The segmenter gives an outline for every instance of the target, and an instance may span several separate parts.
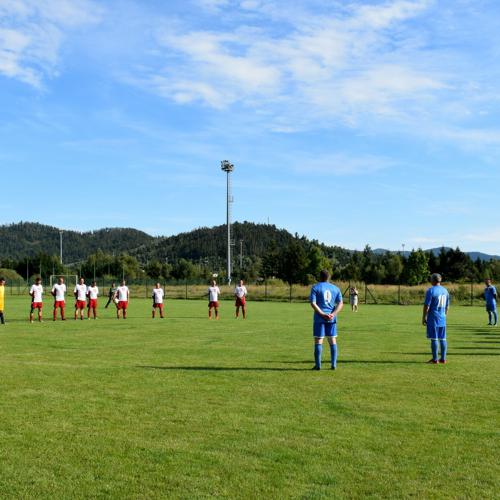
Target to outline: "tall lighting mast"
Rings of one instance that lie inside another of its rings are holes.
[[[231,283],[232,266],[231,263],[231,210],[232,204],[234,200],[232,194],[231,178],[231,174],[234,170],[234,165],[226,160],[221,161],[221,170],[227,173],[227,211],[226,215],[227,225],[227,279],[229,286]]]

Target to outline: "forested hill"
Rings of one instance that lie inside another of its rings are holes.
[[[225,258],[227,250],[227,231],[226,224],[209,228],[204,227],[188,232],[169,237],[160,238],[146,247],[141,247],[131,253],[140,260],[152,260],[157,259],[163,261],[167,259],[174,261],[180,258],[196,261],[206,258]],[[234,244],[233,251],[235,256],[239,255],[241,249],[244,256],[251,257],[262,257],[267,253],[272,245],[281,248],[286,246],[297,237],[286,230],[277,228],[273,225],[259,224],[247,222],[237,222],[232,225],[231,238]],[[303,237],[304,242],[308,241]]]
[[[115,253],[128,252],[141,246],[151,244],[155,238],[141,231],[130,228],[107,228],[89,232],[63,231],[63,256],[66,263],[84,260],[99,249],[107,253]],[[60,230],[55,227],[35,223],[22,222],[18,223],[0,226],[0,258],[9,259],[18,259],[42,254],[53,255],[59,255],[60,247]]]

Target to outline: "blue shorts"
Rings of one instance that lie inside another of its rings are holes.
[[[446,340],[446,326],[435,326],[427,324],[427,338],[433,340]]]
[[[487,303],[486,306],[486,311],[489,312],[495,312],[497,308],[496,306],[496,302],[492,303]]]
[[[333,337],[337,337],[337,330],[336,328],[337,324],[332,322],[325,323],[315,322],[313,325],[313,336],[316,338]]]

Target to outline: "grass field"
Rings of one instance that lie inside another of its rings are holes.
[[[150,301],[136,300],[131,304],[129,320],[117,322],[110,309],[97,321],[48,321],[32,324],[27,323],[27,299],[8,296],[6,307],[7,325],[0,327],[0,498],[204,498],[214,496],[232,498],[354,498],[366,497],[499,498],[499,380],[500,330],[484,326],[487,318],[483,308],[454,307],[449,315],[449,365],[428,366],[429,348],[420,319],[420,307],[366,306],[357,315],[345,310],[341,315],[339,329],[339,370],[312,372],[311,310],[307,304],[250,303],[248,320],[234,320],[232,302],[223,302],[220,321],[207,321],[205,301],[169,301],[166,320],[150,320]]]

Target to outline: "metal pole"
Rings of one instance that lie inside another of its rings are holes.
[[[234,169],[234,165],[224,159],[221,163],[221,168],[227,175],[227,208],[226,213],[227,235],[227,280],[229,285],[231,284],[232,274],[231,251],[231,206],[233,202],[232,192],[231,187],[231,174]]]
[[[240,263],[240,272],[242,268],[243,247],[243,240],[240,240],[240,253],[239,257]]]
[[[230,198],[231,194],[231,180],[230,173],[228,170],[227,175],[227,279],[229,286],[231,283],[231,224],[231,203]]]
[[[63,242],[62,237],[63,231],[61,230],[59,231],[60,237],[60,262],[62,266],[63,264]]]

